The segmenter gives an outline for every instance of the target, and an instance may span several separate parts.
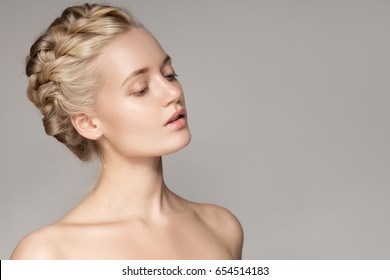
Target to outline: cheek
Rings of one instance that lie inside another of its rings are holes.
[[[142,109],[129,107],[130,108],[119,108],[108,113],[105,117],[103,121],[105,130],[114,137],[119,135],[132,137],[148,132],[155,131],[157,124],[158,120],[156,115],[156,111]]]
[[[142,151],[149,147],[150,149],[151,142],[155,141],[161,131],[161,117],[159,117],[156,110],[151,110],[146,107],[128,106],[116,107],[116,110],[106,110],[103,115],[102,113],[101,120],[103,127],[104,135],[107,140],[115,149],[127,154],[133,151]]]

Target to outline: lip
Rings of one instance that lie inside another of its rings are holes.
[[[164,126],[168,127],[172,127],[177,128],[185,126],[186,120],[186,110],[183,108],[181,108],[175,112],[167,121]]]

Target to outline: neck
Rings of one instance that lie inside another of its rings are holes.
[[[160,214],[163,210],[163,208],[167,201],[167,195],[169,191],[165,185],[163,178],[162,167],[162,161],[161,157],[144,159],[116,161],[115,162],[102,160],[102,172],[96,188],[91,195],[107,212],[119,217],[138,216],[154,216]]]

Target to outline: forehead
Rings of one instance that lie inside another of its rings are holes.
[[[129,31],[115,38],[105,49],[99,58],[103,72],[115,74],[117,76],[123,77],[129,73],[145,67],[153,67],[161,62],[161,61],[166,55],[160,44],[151,33],[143,28],[134,28]]]

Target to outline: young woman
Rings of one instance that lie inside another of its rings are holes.
[[[28,97],[42,112],[45,131],[63,143],[80,159],[86,161],[96,154],[101,162],[101,175],[94,190],[77,206],[55,223],[28,235],[20,241],[11,258],[16,259],[240,259],[243,239],[242,229],[237,219],[227,210],[218,206],[194,203],[177,196],[164,184],[161,157],[179,150],[189,144],[191,135],[187,124],[187,115],[182,88],[176,76],[170,57],[151,34],[127,12],[121,9],[105,5],[87,4],[68,8],[50,26],[33,45],[27,58],[26,73],[29,78]]]

